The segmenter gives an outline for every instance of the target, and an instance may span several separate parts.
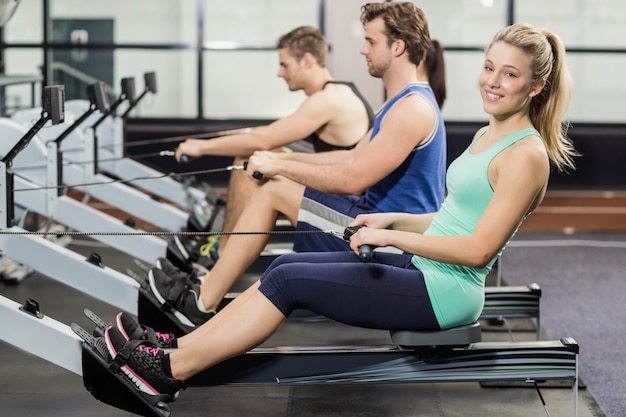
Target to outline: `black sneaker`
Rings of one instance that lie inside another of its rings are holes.
[[[179,272],[183,272],[181,269],[176,266],[168,259],[164,257],[160,257],[156,259],[155,265],[156,267],[164,271],[167,275],[171,275],[175,274]]]
[[[156,268],[162,270],[165,274],[174,279],[187,281],[194,282],[201,284],[203,283],[203,277],[200,277],[196,271],[188,272],[183,270],[179,268],[167,258],[161,257],[156,260],[155,264]]]
[[[220,235],[197,235],[182,234],[178,235],[174,235],[173,240],[174,245],[189,263],[197,263],[210,270],[218,259],[219,239]]]
[[[154,331],[151,327],[141,325],[129,314],[125,312],[120,312],[116,317],[116,324],[118,329],[126,340],[132,340],[147,341],[154,345],[164,349],[175,348],[177,347],[175,335],[170,333],[162,333]]]
[[[206,313],[199,310],[197,305],[200,294],[200,284],[172,279],[159,269],[154,268],[148,274],[149,285],[152,293],[162,306],[167,307],[181,323],[189,327],[195,327],[201,325],[215,315],[215,312]]]
[[[162,371],[162,359],[165,354],[163,350],[145,341],[127,341],[119,330],[112,326],[107,326],[104,337],[108,350],[113,360],[111,367],[114,371],[119,370],[143,393],[148,394],[153,401],[171,402],[175,400],[180,390],[185,388],[184,381],[167,377]]]

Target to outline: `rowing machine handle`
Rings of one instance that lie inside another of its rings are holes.
[[[373,251],[370,245],[366,244],[359,246],[359,259],[363,262],[370,262],[373,258]],[[349,241],[351,236],[359,230],[362,226],[347,226],[344,232],[344,239]]]
[[[253,178],[257,180],[261,180],[263,178],[263,174],[261,172],[257,171],[256,170],[253,174]],[[245,161],[244,160],[243,165],[244,170],[247,170],[248,162],[249,161]]]

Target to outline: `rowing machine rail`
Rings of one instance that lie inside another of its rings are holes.
[[[479,324],[475,323],[461,328],[432,332],[391,332],[392,344],[380,346],[350,346],[257,348],[247,353],[227,360],[195,376],[186,382],[187,386],[241,385],[245,386],[282,384],[287,385],[378,384],[395,383],[514,381],[532,382],[538,380],[572,380],[572,416],[577,417],[578,387],[578,344],[571,338],[548,341],[510,342],[477,342],[458,347],[458,336],[453,333],[458,330],[461,339],[469,337],[473,340],[480,337]],[[83,357],[85,386],[98,398],[114,398],[108,391],[111,384],[120,390],[120,385],[138,392],[128,381],[109,370],[108,363],[93,345],[85,344]],[[152,416],[162,412],[163,407],[153,405],[139,414]],[[421,346],[431,335],[433,340],[439,340],[452,345]],[[399,346],[398,343],[416,343],[420,346]],[[146,399],[140,396],[139,401],[145,406]],[[109,383],[104,384],[99,382],[106,379]],[[115,397],[121,396],[116,392]]]

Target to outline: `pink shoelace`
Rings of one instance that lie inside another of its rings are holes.
[[[160,348],[152,347],[144,345],[139,345],[138,347],[139,351],[142,351],[149,355],[156,357],[161,350]]]

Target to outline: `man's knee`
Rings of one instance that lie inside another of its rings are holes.
[[[267,206],[271,207],[276,211],[286,216],[293,223],[297,222],[297,214],[301,204],[304,192],[304,186],[298,184],[286,179],[279,178],[275,178],[259,186],[255,189],[251,199]]]

